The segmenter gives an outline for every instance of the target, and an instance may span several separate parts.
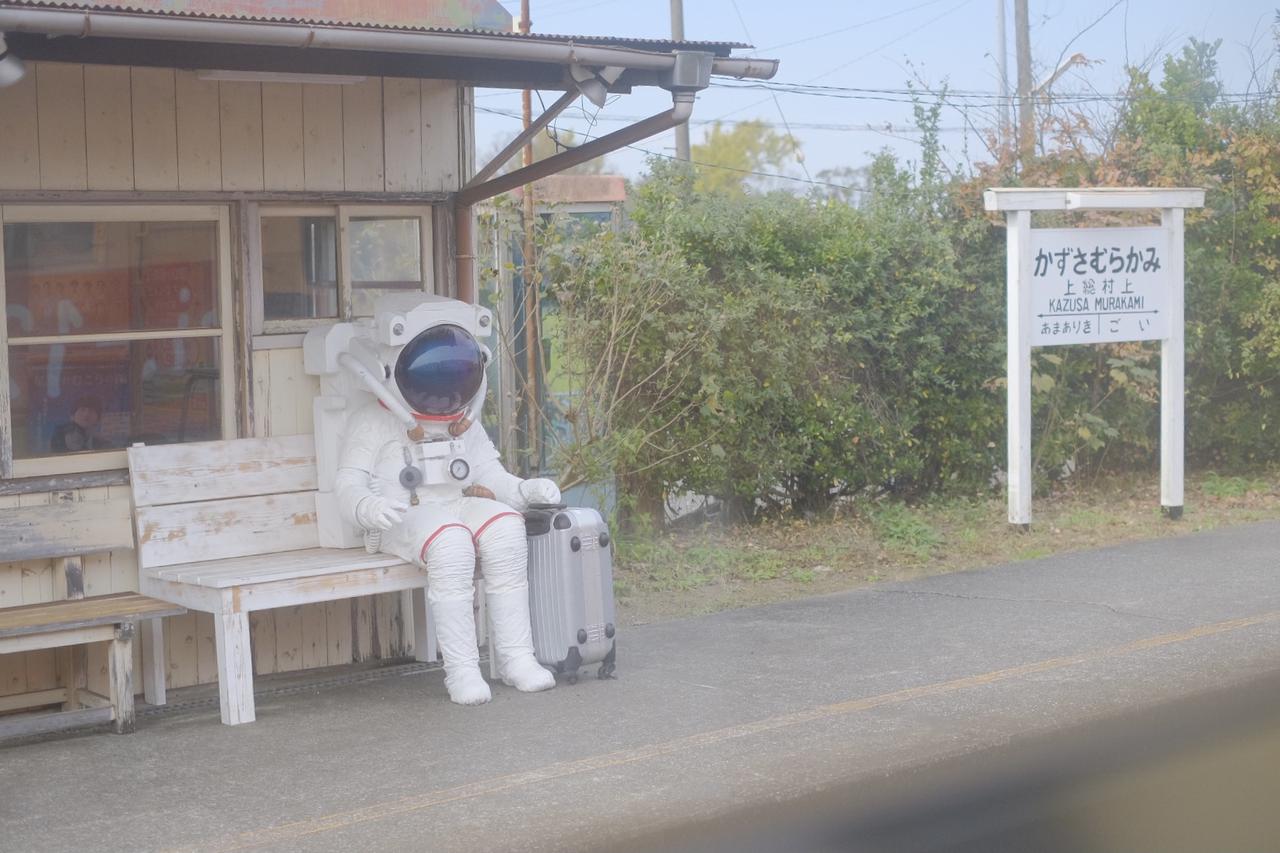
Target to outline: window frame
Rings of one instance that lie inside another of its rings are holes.
[[[301,336],[313,328],[355,319],[352,314],[353,292],[350,261],[350,223],[352,219],[373,218],[417,218],[419,222],[420,266],[424,293],[436,293],[433,237],[435,205],[428,203],[417,205],[365,203],[359,204],[282,204],[254,203],[249,208],[250,248],[250,291],[248,295],[251,333],[254,349],[295,348],[301,345]],[[263,274],[262,219],[276,217],[314,217],[334,216],[337,224],[338,317],[274,320],[265,319],[265,286]]]
[[[0,479],[54,476],[123,469],[127,467],[126,449],[15,459],[9,391],[9,350],[12,346],[209,338],[218,338],[220,415],[223,438],[237,436],[236,389],[235,314],[232,277],[230,214],[227,205],[147,204],[0,204],[0,312],[5,313],[5,322],[0,324],[0,460]],[[96,222],[214,222],[216,230],[218,325],[208,328],[165,330],[129,330],[99,333],[10,337],[8,332],[3,225],[19,223]]]

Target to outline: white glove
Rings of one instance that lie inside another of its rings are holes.
[[[561,493],[557,486],[552,480],[544,478],[534,478],[521,481],[517,487],[521,497],[525,500],[526,506],[534,504],[553,504],[561,502]]]
[[[375,495],[368,495],[357,504],[354,514],[357,523],[366,530],[387,530],[401,522],[409,506]]]

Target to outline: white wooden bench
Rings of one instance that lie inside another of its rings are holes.
[[[164,705],[164,644],[160,618],[185,612],[182,608],[132,592],[85,597],[82,557],[90,554],[134,549],[129,503],[125,501],[63,501],[50,504],[0,510],[0,559],[9,562],[55,560],[65,581],[65,599],[0,609],[0,655],[56,648],[61,685],[50,689],[0,697],[0,711],[17,711],[59,704],[63,713],[0,717],[0,737],[40,733],[112,721],[118,733],[130,732],[134,726],[133,642],[139,622],[150,628],[144,684],[147,702]],[[88,690],[85,643],[110,641],[108,696]]]
[[[393,556],[319,546],[316,511],[317,476],[313,436],[299,435],[262,439],[243,439],[151,447],[136,445],[128,450],[142,589],[146,594],[214,615],[221,721],[231,726],[255,720],[249,612],[405,590],[413,590],[414,653],[418,660],[436,660],[435,637],[426,620],[425,573]]]

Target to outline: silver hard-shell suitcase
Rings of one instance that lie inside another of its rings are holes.
[[[612,552],[608,530],[598,511],[555,505],[532,507],[525,515],[529,550],[528,569],[532,634],[535,656],[540,663],[576,683],[580,668],[598,663],[597,677],[611,678],[615,667],[615,617],[612,575]]]

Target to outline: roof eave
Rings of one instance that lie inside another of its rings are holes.
[[[26,56],[31,59],[129,53],[135,65],[138,52],[111,48],[107,41],[145,43],[149,53],[156,44],[206,45],[205,55],[236,54],[235,48],[274,49],[277,55],[265,59],[280,62],[279,51],[289,55],[297,71],[296,59],[318,52],[412,57],[417,61],[446,58],[510,64],[508,71],[530,70],[544,65],[544,71],[577,65],[621,68],[646,81],[673,68],[677,51],[652,51],[530,36],[514,40],[506,35],[280,23],[28,7],[0,7],[0,32],[49,36],[76,36],[75,42],[54,47],[55,38],[46,50],[26,39]],[[777,60],[712,56],[713,74],[767,79],[777,72]],[[495,75],[481,74],[461,78],[482,85],[499,85],[481,78]],[[529,86],[528,75],[520,74],[512,83]],[[14,40],[15,52],[23,56],[24,40]],[[252,57],[242,53],[236,61],[252,64]]]

